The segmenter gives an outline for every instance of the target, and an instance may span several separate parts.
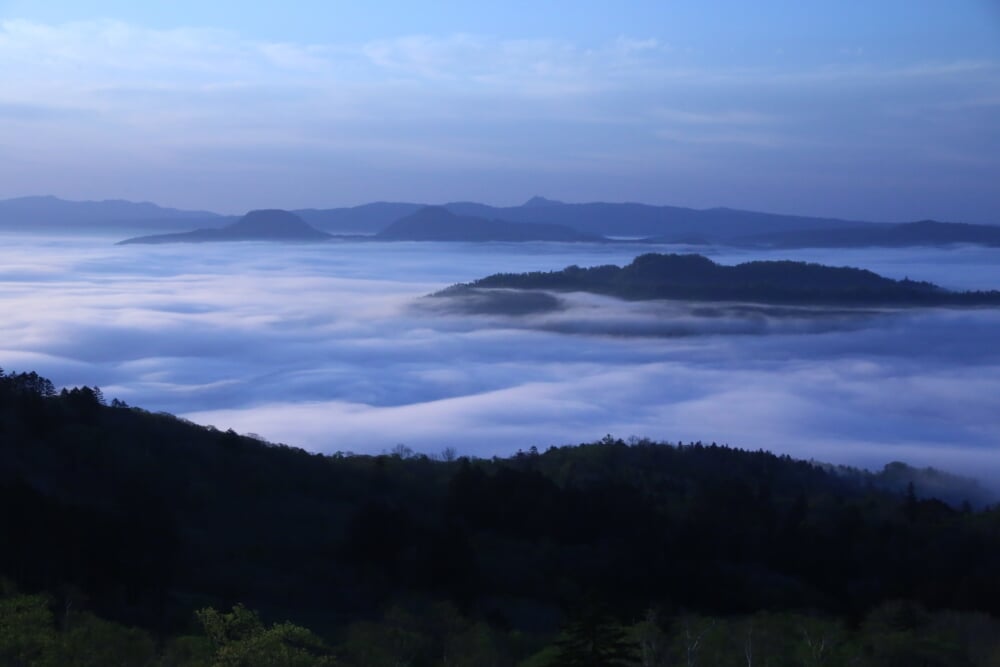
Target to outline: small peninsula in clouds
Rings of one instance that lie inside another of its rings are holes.
[[[658,254],[651,253],[640,256],[624,267],[609,265],[587,268],[571,266],[559,271],[516,274],[500,273],[446,289],[432,296],[444,298],[461,298],[491,290],[589,292],[633,300],[666,299],[692,301],[723,301],[783,304],[816,305],[891,306],[1000,305],[1000,291],[952,292],[931,283],[886,278],[868,270],[849,267],[831,267],[812,263],[789,261],[756,261],[730,266],[722,266],[701,255]]]

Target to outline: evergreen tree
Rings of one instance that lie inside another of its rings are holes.
[[[608,615],[595,608],[585,610],[570,622],[564,630],[564,635],[556,644],[558,652],[551,663],[551,667],[626,667],[635,661],[637,654],[636,645],[628,638],[624,629]]]

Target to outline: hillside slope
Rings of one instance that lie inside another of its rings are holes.
[[[591,445],[522,452],[507,459],[435,461],[404,449],[380,456],[321,456],[115,404],[106,407],[99,392],[85,387],[56,394],[49,382],[33,374],[0,375],[0,502],[11,511],[0,524],[0,572],[26,591],[78,589],[101,614],[154,629],[189,624],[192,609],[236,602],[306,620],[316,628],[367,615],[414,596],[453,603],[509,627],[552,629],[563,610],[588,596],[630,616],[661,602],[707,613],[809,608],[840,614],[859,612],[888,599],[907,597],[928,605],[1000,612],[1000,515],[997,510],[963,513],[939,501],[878,491],[879,476],[855,471],[849,474],[771,454],[698,444],[681,447],[642,441],[630,445],[612,438]],[[890,473],[895,486],[905,470],[895,466]]]

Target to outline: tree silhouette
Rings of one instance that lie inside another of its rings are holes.
[[[216,650],[213,667],[332,667],[335,662],[324,643],[308,629],[286,622],[265,627],[257,613],[237,603],[230,612],[219,612],[211,608],[201,610],[196,614]]]
[[[558,652],[551,663],[551,667],[626,667],[635,661],[637,654],[636,646],[627,636],[623,628],[608,615],[595,607],[589,606],[571,620],[564,630],[564,636],[556,644]]]

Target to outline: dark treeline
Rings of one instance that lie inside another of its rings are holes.
[[[301,623],[332,644],[345,664],[511,664],[535,654],[555,657],[581,647],[580,634],[628,643],[628,664],[676,664],[671,662],[635,662],[655,638],[675,654],[682,638],[722,633],[708,644],[735,650],[755,618],[759,642],[785,625],[833,633],[857,650],[891,631],[938,637],[953,650],[945,664],[978,664],[958,638],[990,625],[1000,606],[1000,509],[963,507],[921,496],[920,487],[899,494],[878,489],[879,476],[838,471],[785,456],[700,444],[680,446],[609,438],[594,444],[526,451],[490,460],[415,455],[404,447],[380,456],[318,455],[106,401],[96,387],[56,392],[49,381],[34,374],[0,374],[0,574],[23,608],[44,608],[51,617],[36,622],[65,632],[65,620],[83,611],[107,623],[135,626],[158,652],[175,637],[206,631],[195,611],[241,604],[262,614],[256,637],[296,636]],[[496,656],[495,662],[440,662],[445,645],[461,655]],[[599,607],[601,623],[580,614]]]
[[[649,253],[640,256],[624,267],[607,265],[585,268],[570,266],[560,271],[494,274],[465,285],[456,286],[437,294],[444,296],[472,288],[538,289],[560,291],[584,291],[631,299],[669,299],[722,301],[748,301],[765,303],[923,306],[946,305],[1000,305],[1000,291],[950,292],[928,282],[889,279],[867,270],[848,267],[833,267],[797,261],[754,261],[732,266],[718,265],[705,256]]]

